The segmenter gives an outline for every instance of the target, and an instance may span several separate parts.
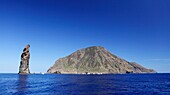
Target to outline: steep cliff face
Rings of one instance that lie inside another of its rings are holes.
[[[19,70],[19,74],[30,74],[29,66],[30,52],[29,51],[30,45],[29,45],[25,46],[25,48],[23,50],[23,54],[22,52],[21,58]]]
[[[155,71],[154,70],[145,68],[136,63],[132,62],[129,62],[112,54],[103,47],[99,46],[92,46],[94,47],[90,47],[83,49],[79,50],[66,57],[58,59],[52,67],[48,69],[47,73],[55,73],[72,74],[78,74],[91,73],[95,74],[100,73],[108,74],[113,73],[155,73]]]

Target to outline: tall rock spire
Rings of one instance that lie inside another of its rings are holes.
[[[23,53],[21,54],[21,58],[19,70],[19,74],[30,74],[29,65],[30,54],[29,50],[30,46],[28,43],[28,46],[27,44],[23,50]]]

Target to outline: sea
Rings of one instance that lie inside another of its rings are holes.
[[[170,74],[166,73],[168,74],[113,74],[93,75],[89,75],[65,74],[32,74],[28,75],[10,74],[0,74],[0,95],[170,95]]]

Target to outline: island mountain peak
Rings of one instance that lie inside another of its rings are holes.
[[[47,73],[55,73],[72,74],[83,74],[87,73],[100,74],[120,73],[155,73],[155,71],[151,69],[144,68],[144,67],[134,62],[129,62],[123,59],[118,57],[115,55],[111,53],[103,47],[101,46],[92,46],[82,49],[78,50],[75,52],[63,58],[58,59],[52,67],[48,69]]]

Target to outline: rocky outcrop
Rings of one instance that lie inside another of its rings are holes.
[[[92,46],[94,47],[90,47],[83,49],[79,50],[66,57],[58,59],[52,67],[48,69],[47,73],[68,74],[87,74],[91,73],[96,74],[109,74],[114,73],[112,74],[122,73],[120,74],[129,73],[153,73],[157,72],[151,69],[144,68],[144,67],[138,64],[133,62],[129,62],[112,54],[103,47],[99,46]]]
[[[29,51],[30,45],[26,45],[24,49],[23,48],[23,53],[21,54],[21,58],[19,70],[19,74],[30,74],[29,66],[30,52]]]

